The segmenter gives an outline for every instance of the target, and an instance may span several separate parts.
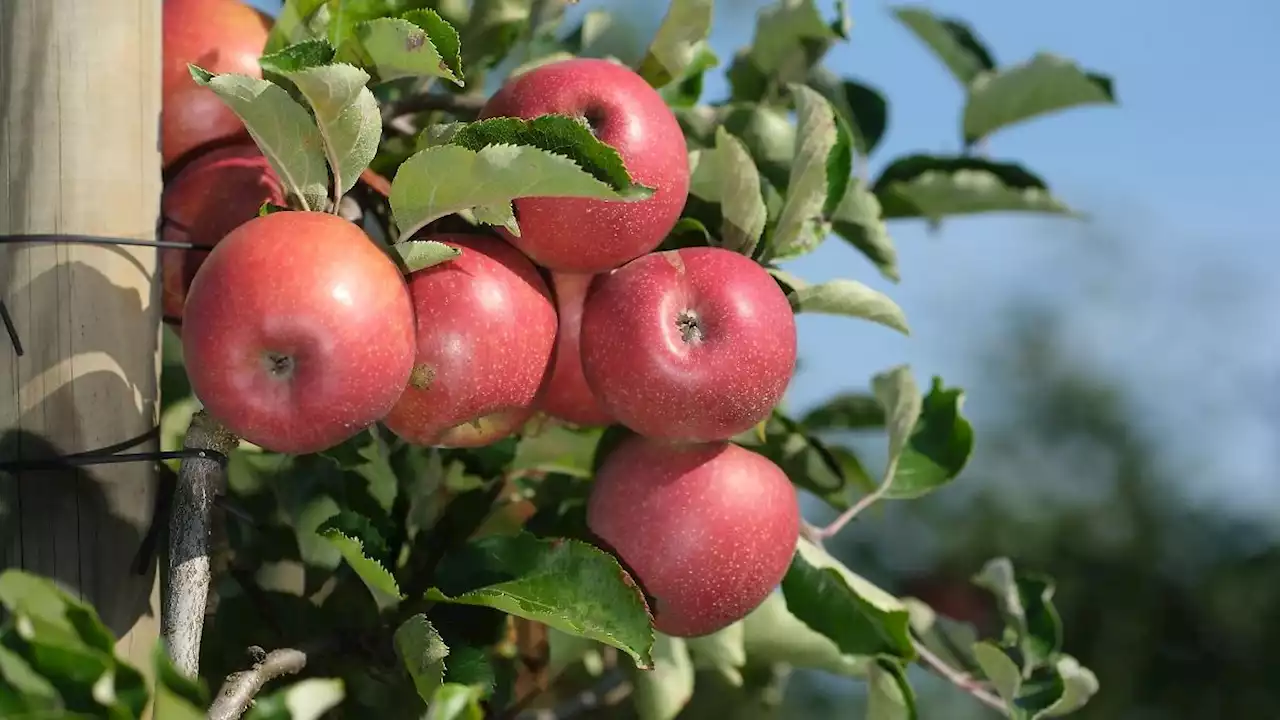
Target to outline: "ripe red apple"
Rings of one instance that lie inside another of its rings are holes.
[[[579,339],[579,333],[583,304],[595,275],[585,274],[551,273],[551,284],[555,297],[559,322],[556,347],[546,381],[537,402],[538,409],[554,417],[580,426],[597,426],[611,424],[612,417],[603,410],[583,375]]]
[[[384,416],[400,396],[412,370],[414,358],[414,319],[412,303],[400,268],[354,224],[328,213],[284,211],[251,220],[231,232],[209,253],[190,286],[184,314],[183,345],[185,365],[194,393],[210,415],[233,433],[268,450],[298,454],[322,451],[345,441]]]
[[[779,286],[763,268],[745,256],[720,248],[693,247],[644,255],[600,279],[585,302],[581,324],[581,356],[585,378],[606,412],[634,431],[653,438],[683,441],[723,440],[747,430],[763,420],[781,399],[793,374],[798,348],[793,310]]]
[[[707,635],[740,620],[762,603],[784,577],[795,551],[801,517],[796,494],[785,473],[766,457],[731,443],[672,444],[632,435],[607,456],[596,476],[587,504],[587,527],[622,560],[651,599],[655,628],[677,638]]]
[[[584,119],[598,139],[616,148],[634,181],[656,189],[652,198],[637,202],[609,201],[583,198],[535,197],[516,199],[514,205],[521,233],[517,238],[502,228],[498,231],[541,266],[562,272],[597,273],[612,269],[657,247],[675,225],[686,201],[690,179],[685,138],[676,119],[660,95],[633,70],[603,59],[575,58],[537,67],[508,81],[486,104],[480,118],[504,116],[530,119],[551,113]]]
[[[260,209],[267,202],[282,206],[287,202],[283,186],[267,159],[252,141],[213,150],[196,158],[166,184],[161,202],[164,219],[163,240],[188,242],[201,247],[212,247],[235,228],[257,217]],[[161,251],[163,313],[168,321],[180,323],[188,287],[207,254],[208,250],[189,250],[166,248]]]
[[[239,0],[165,0],[163,5],[161,150],[163,167],[167,167],[197,147],[245,133],[243,123],[228,106],[211,91],[196,84],[186,64],[193,63],[214,74],[233,73],[262,77],[258,59],[263,53],[272,22],[270,17]]]
[[[441,234],[427,238],[461,249],[460,257],[410,274],[408,284],[417,316],[415,371],[401,397],[383,421],[393,432],[411,443],[442,447],[476,447],[491,444],[518,430],[532,415],[537,394],[545,376],[555,344],[557,319],[552,295],[534,265],[516,249],[500,239],[481,235]]]

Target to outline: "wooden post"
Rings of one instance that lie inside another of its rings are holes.
[[[160,108],[161,0],[2,0],[0,12],[0,235],[51,233],[154,239],[162,185],[158,125]],[[8,461],[95,450],[147,434],[158,422],[159,327],[157,253],[154,248],[45,243],[0,245],[0,297],[8,308],[25,352],[20,358],[0,328],[0,459]],[[129,463],[0,475],[0,568],[20,567],[53,578],[94,605],[119,640],[118,651],[150,676],[151,655],[158,636],[159,581],[154,555],[141,571],[133,566],[153,514],[158,475],[150,463]],[[155,450],[153,439],[131,451]]]

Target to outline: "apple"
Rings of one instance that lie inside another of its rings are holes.
[[[656,630],[675,637],[693,637],[711,634],[747,616],[779,585],[789,566],[798,540],[800,512],[796,493],[784,472],[766,457],[732,443],[673,444],[633,434],[621,442],[605,459],[597,473],[587,501],[587,526],[603,545],[617,555],[649,597]]]
[[[399,397],[414,367],[414,308],[400,267],[355,224],[323,212],[279,211],[241,224],[213,248],[193,278],[185,305],[182,344],[186,369],[194,393],[210,416],[238,436],[271,451],[299,454],[323,451],[346,440],[386,415]]]
[[[441,234],[425,237],[462,250],[461,255],[445,262],[410,274],[408,284],[416,315],[416,358],[413,374],[398,401],[384,419],[385,425],[404,440],[419,445],[456,448],[489,445],[514,433],[533,415],[536,397],[546,375],[556,341],[557,319],[554,302],[547,286],[533,263],[516,249],[499,238],[468,234]]]
[[[537,402],[537,408],[549,415],[572,424],[583,426],[598,426],[611,424],[613,418],[604,411],[586,381],[582,368],[579,340],[580,323],[584,302],[595,276],[590,274],[550,273],[551,285],[555,298],[559,323],[555,350],[545,384]]]
[[[690,178],[686,141],[677,120],[661,96],[637,73],[610,60],[575,58],[539,66],[511,79],[487,102],[480,115],[481,119],[500,116],[530,119],[549,114],[573,116],[586,122],[597,138],[616,149],[634,181],[656,189],[648,200],[631,202],[559,197],[525,197],[513,201],[521,234],[517,237],[500,227],[498,231],[542,267],[562,272],[599,273],[616,267],[657,247],[674,227],[686,202]]]
[[[166,184],[161,201],[164,220],[162,238],[167,241],[188,242],[200,247],[210,248],[237,227],[257,217],[261,207],[269,202],[283,207],[287,202],[282,183],[256,144],[247,141],[199,155]],[[167,321],[180,325],[187,289],[209,251],[166,248],[161,251],[163,313]]]
[[[246,133],[243,123],[235,113],[210,90],[195,83],[187,66],[189,62],[215,74],[236,73],[259,78],[263,76],[257,59],[263,54],[272,22],[269,16],[240,0],[166,0],[163,4],[161,147],[163,167],[167,168],[197,148]]]
[[[688,442],[724,440],[747,430],[766,418],[782,397],[796,368],[797,336],[793,311],[784,293],[770,275],[752,259],[722,248],[693,247],[647,254],[600,278],[585,303],[581,323],[581,358],[585,378],[604,410],[625,426],[652,438]]]

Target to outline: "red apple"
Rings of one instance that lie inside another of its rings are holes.
[[[213,248],[192,281],[185,308],[182,340],[186,368],[194,393],[211,417],[241,437],[270,451],[301,454],[321,451],[345,441],[384,416],[399,398],[414,366],[414,319],[412,303],[400,268],[354,224],[328,213],[284,211],[253,219],[237,228]]]
[[[737,621],[759,606],[782,580],[794,554],[799,531],[800,515],[796,493],[784,472],[764,456],[730,443],[676,445],[632,435],[610,452],[597,473],[587,504],[587,524],[591,531],[621,559],[650,598],[656,629],[676,637],[693,637],[713,633]]]
[[[415,369],[407,388],[383,422],[395,433],[411,443],[441,447],[475,447],[494,443],[519,429],[533,414],[536,397],[545,376],[555,344],[557,319],[552,295],[534,265],[515,248],[497,238],[479,235],[443,234],[427,237],[462,250],[460,257],[410,274],[408,282],[417,318]]]
[[[556,346],[547,379],[537,402],[538,409],[552,416],[576,425],[595,426],[611,424],[612,418],[602,408],[586,381],[582,368],[579,340],[580,323],[584,302],[595,276],[586,274],[551,273],[551,283],[555,297],[559,322]]]
[[[257,217],[260,209],[267,202],[282,206],[287,202],[281,182],[265,157],[254,143],[247,141],[200,155],[178,173],[165,187],[162,197],[163,239],[167,241],[189,242],[199,247],[211,247],[237,227]],[[167,248],[160,252],[163,282],[163,312],[167,320],[180,323],[187,291],[196,272],[207,255],[207,250],[187,250]]]
[[[186,64],[193,63],[214,74],[235,73],[261,78],[262,74],[258,61],[264,50],[272,22],[270,17],[239,0],[166,0],[163,4],[161,149],[163,166],[167,168],[175,161],[198,147],[245,133],[243,123],[228,106],[211,91],[196,84]]]
[[[721,248],[695,247],[644,255],[600,279],[585,303],[581,324],[581,355],[585,378],[606,412],[636,432],[653,438],[684,441],[723,440],[747,430],[763,420],[782,398],[795,368],[797,349],[796,325],[790,303],[771,276],[759,265],[745,256]]]
[[[612,269],[657,247],[675,225],[684,206],[689,186],[687,146],[679,124],[661,96],[642,78],[630,69],[603,59],[576,58],[543,65],[511,79],[486,103],[480,118],[503,116],[530,119],[551,113],[584,119],[598,139],[616,148],[634,180],[656,190],[650,199],[634,202],[558,197],[532,197],[516,199],[514,205],[521,233],[517,238],[502,228],[498,231],[541,266],[562,272],[597,273]]]

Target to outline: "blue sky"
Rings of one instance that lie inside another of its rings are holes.
[[[1074,110],[1002,131],[987,144],[990,156],[1020,161],[1046,179],[1064,201],[1094,216],[1092,223],[988,215],[948,222],[936,236],[914,222],[890,225],[900,253],[901,284],[888,283],[836,237],[789,268],[813,281],[842,276],[861,280],[891,294],[907,312],[915,334],[909,339],[868,323],[828,317],[802,317],[799,330],[806,369],[793,384],[790,402],[804,408],[837,389],[863,389],[871,373],[909,361],[923,384],[935,373],[968,390],[967,411],[978,423],[981,458],[981,420],[997,412],[993,379],[976,361],[977,351],[998,335],[1000,310],[1024,295],[1047,300],[1064,311],[1072,347],[1078,358],[1128,382],[1145,425],[1168,438],[1166,458],[1184,471],[1182,487],[1198,504],[1219,503],[1235,512],[1279,516],[1280,334],[1272,330],[1280,292],[1270,287],[1271,266],[1280,262],[1280,232],[1266,207],[1280,208],[1280,140],[1276,133],[1280,94],[1274,91],[1280,60],[1273,38],[1280,27],[1280,3],[1264,0],[1142,2],[987,0],[933,0],[927,7],[968,20],[1002,63],[1017,62],[1040,50],[1056,52],[1115,78],[1120,107]],[[852,1],[853,38],[828,56],[827,67],[879,87],[890,99],[890,130],[871,162],[873,173],[900,153],[956,151],[962,91],[941,64],[890,16],[888,4]],[[754,24],[747,2],[720,1],[713,45],[724,59],[749,40]],[[725,88],[718,78],[708,86],[708,97],[719,97]],[[608,3],[584,0],[575,13]],[[835,0],[818,0],[832,16]]]

